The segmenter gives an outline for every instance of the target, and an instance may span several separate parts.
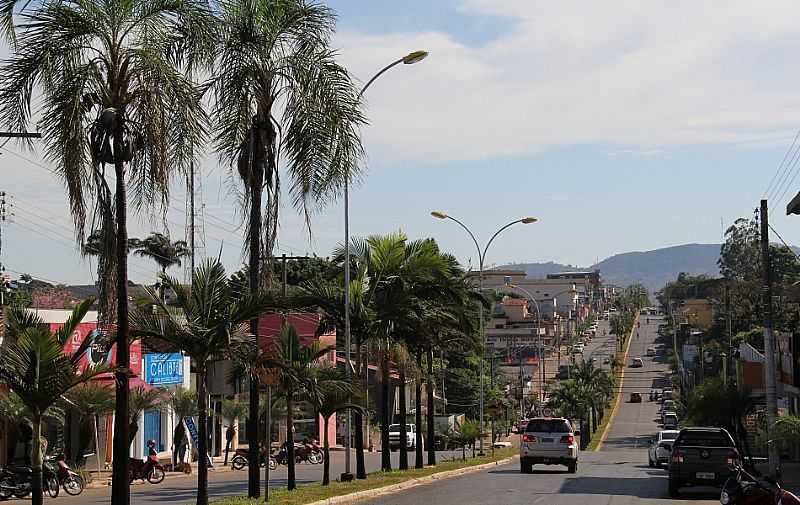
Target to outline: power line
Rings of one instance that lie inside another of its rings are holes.
[[[781,178],[777,175],[781,173],[781,169],[783,166],[784,173],[788,165],[784,165],[789,157],[789,154],[797,143],[799,137],[800,139],[800,128],[798,131],[794,138],[792,143],[789,148],[786,152],[770,182],[767,189],[764,193],[764,198],[768,198],[773,185],[776,181]]]

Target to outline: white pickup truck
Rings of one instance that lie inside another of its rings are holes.
[[[389,428],[389,441],[390,451],[399,450],[400,446],[401,428],[401,424],[391,424]],[[406,424],[406,447],[409,449],[416,449],[416,433],[414,424]]]

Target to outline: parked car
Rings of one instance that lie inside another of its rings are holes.
[[[400,432],[401,424],[391,424],[389,427],[389,441],[390,451],[399,450],[400,446]],[[406,424],[406,447],[409,449],[416,449],[416,439],[415,424]]]
[[[634,358],[630,366],[632,368],[638,368],[643,367],[643,362],[642,358],[636,357],[638,358]]]
[[[729,433],[723,428],[710,427],[682,428],[672,447],[669,468],[668,491],[671,498],[677,498],[680,488],[689,485],[717,486],[721,487],[732,474],[732,470],[739,462],[740,457],[733,440]]]
[[[646,356],[651,357],[657,356],[656,355],[656,349],[653,347],[648,347],[646,351]]]
[[[529,422],[522,436],[520,447],[520,467],[522,473],[531,473],[533,464],[543,464],[550,465],[557,464],[567,466],[570,473],[576,473],[578,462],[578,447],[576,437],[581,433],[573,429],[569,421],[564,418],[533,418]]]
[[[632,392],[630,395],[630,402],[633,403],[642,403],[642,398],[639,392]]]
[[[674,430],[662,430],[657,435],[656,440],[649,440],[648,461],[650,467],[659,467],[663,464],[668,464],[673,442],[677,437],[680,431]]]

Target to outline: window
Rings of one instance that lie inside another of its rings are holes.
[[[693,430],[681,432],[676,442],[676,445],[691,446],[726,447],[732,447],[735,445],[727,432],[721,431],[698,431]]]
[[[674,440],[677,438],[678,434],[677,432],[675,433],[662,433],[662,440]]]
[[[572,431],[568,422],[564,420],[558,420],[534,419],[529,422],[525,431],[528,432],[561,433],[568,433]]]

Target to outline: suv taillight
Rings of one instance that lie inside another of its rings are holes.
[[[524,434],[523,437],[523,442],[536,442],[536,438],[534,435]]]
[[[726,464],[730,467],[734,467],[738,462],[738,452],[734,451],[733,451],[726,456]]]
[[[671,457],[671,462],[674,463],[683,463],[684,461],[684,453],[678,450],[673,450]]]
[[[573,435],[569,433],[569,435],[562,436],[560,442],[570,444],[574,443],[575,439]]]

